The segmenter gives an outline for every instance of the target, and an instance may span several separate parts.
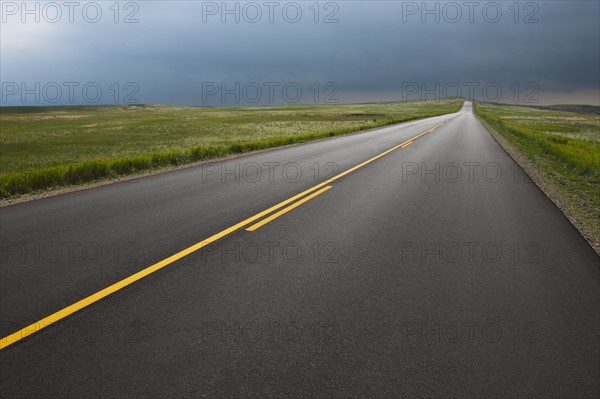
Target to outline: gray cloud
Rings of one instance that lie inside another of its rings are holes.
[[[227,23],[222,23],[219,12],[203,21],[202,8],[222,2],[138,2],[137,24],[114,23],[109,1],[101,3],[103,14],[99,22],[92,24],[78,17],[73,24],[64,20],[54,23],[29,21],[22,23],[19,15],[2,15],[7,20],[2,25],[0,75],[5,90],[7,82],[26,83],[29,88],[51,82],[97,82],[104,94],[100,102],[111,102],[114,93],[109,88],[114,81],[120,84],[119,102],[123,96],[125,83],[134,82],[140,90],[134,95],[139,102],[199,105],[224,105],[218,94],[203,99],[203,82],[225,83],[229,88],[250,83],[279,82],[281,87],[287,82],[297,82],[303,89],[302,102],[314,102],[311,84],[332,82],[340,89],[334,97],[341,101],[366,101],[402,99],[402,92],[411,82],[424,83],[428,90],[457,83],[467,95],[465,83],[477,82],[476,96],[481,98],[483,86],[497,83],[502,89],[502,101],[512,101],[515,94],[511,87],[518,87],[521,101],[527,84],[535,84],[540,91],[534,96],[542,102],[599,102],[600,3],[596,1],[552,1],[520,2],[517,24],[512,2],[480,2],[470,22],[465,1],[455,2],[464,14],[457,23],[449,22],[451,8],[448,2],[429,2],[426,7],[440,9],[440,22],[430,13],[422,23],[420,11],[412,16],[402,12],[422,6],[422,2],[378,1],[320,2],[319,24],[314,22],[313,1],[298,2],[303,14],[298,23],[290,23],[281,15],[281,8],[291,2],[280,2],[270,24],[263,1],[256,2],[264,13],[258,23],[247,23],[242,16],[237,24],[229,14]],[[23,104],[20,94],[6,96],[4,91],[1,105]],[[323,24],[323,18],[336,7],[338,23]],[[491,22],[497,4],[503,14],[497,23]],[[523,19],[533,11],[538,23],[524,23]],[[226,105],[235,104],[234,95],[226,96]],[[274,102],[286,102],[279,91]],[[258,103],[270,103],[265,92]],[[27,104],[35,103],[34,95],[25,98]],[[69,103],[64,94],[56,103]],[[420,89],[411,99],[424,96]],[[76,103],[86,103],[78,95]],[[229,2],[227,7],[234,8],[236,2]],[[121,20],[128,10],[121,10]],[[481,13],[486,6],[489,14]]]

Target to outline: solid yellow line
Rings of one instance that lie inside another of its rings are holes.
[[[325,184],[323,183],[313,187],[247,219],[216,234],[167,258],[144,269],[118,282],[95,293],[32,324],[16,332],[5,337],[0,340],[0,350],[68,316],[149,275],[186,256],[214,242],[251,223],[311,192]]]
[[[254,231],[273,220],[288,212],[292,210],[315,197],[330,189],[333,186],[327,186],[322,189],[304,198],[281,210],[277,212],[255,224],[247,228],[246,231]]]
[[[401,146],[401,148],[405,148],[412,144],[412,141],[409,142]]]
[[[257,214],[175,254],[136,273],[87,297],[1,339],[0,344],[0,350],[46,327],[116,292],[198,250],[218,240],[290,203],[370,163],[399,148],[403,145],[437,129],[445,123],[440,123],[432,128],[380,154],[333,177],[277,204],[268,209]]]

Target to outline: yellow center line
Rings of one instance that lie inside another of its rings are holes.
[[[400,144],[390,149],[385,151],[374,157],[341,173],[326,181],[320,184],[328,184],[372,162],[400,148],[407,143],[411,142],[416,139],[428,133],[432,132],[443,125],[445,123],[440,123],[432,128],[407,140]]]
[[[254,231],[273,220],[288,212],[292,210],[315,197],[330,189],[333,186],[326,186],[320,190],[304,198],[281,210],[277,212],[255,224],[247,228],[246,231]]]
[[[412,144],[412,141],[409,142],[401,146],[401,148],[405,148]]]
[[[116,292],[198,250],[242,228],[324,186],[370,163],[426,134],[434,131],[446,122],[437,125],[430,129],[407,140],[400,144],[329,179],[312,187],[236,224],[150,266],[95,293],[9,335],[0,340],[0,350],[19,341],[24,338],[39,331],[64,318]],[[274,219],[278,214],[282,214],[294,208],[327,190],[332,186],[329,186],[298,202],[295,206],[286,208],[271,217],[266,221],[251,226],[254,230]]]
[[[52,314],[20,330],[1,339],[0,342],[0,350],[62,319],[135,282],[196,251],[263,217],[324,185],[322,182],[321,184],[311,188],[284,201],[214,235],[179,252],[140,271],[83,299]]]

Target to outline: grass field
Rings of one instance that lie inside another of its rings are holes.
[[[539,109],[516,106],[504,106],[485,104],[476,104],[476,114],[502,136],[518,149],[541,170],[546,181],[561,194],[561,199],[573,213],[575,219],[593,239],[600,241],[600,115],[591,113],[578,113]]]
[[[8,198],[55,188],[107,179],[148,170],[189,163],[196,161],[334,136],[405,121],[456,112],[463,100],[444,100],[440,101],[358,104],[220,108],[205,108],[162,105],[127,105],[48,107],[0,107],[0,198]]]

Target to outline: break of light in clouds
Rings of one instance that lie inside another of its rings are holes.
[[[55,2],[62,16],[57,17],[56,7],[44,2],[26,2],[29,13],[24,13],[22,2],[2,1],[0,77],[2,81],[2,105],[47,104],[50,99],[56,104],[89,104],[81,92],[84,85],[91,82],[95,87],[89,88],[88,98],[92,98],[97,87],[103,91],[98,103],[123,102],[130,99],[144,103],[167,103],[189,105],[219,105],[288,103],[297,99],[299,103],[336,101],[357,102],[431,98],[443,94],[519,103],[527,99],[547,103],[600,103],[599,53],[600,43],[599,1],[552,1],[520,2],[479,2],[471,9],[463,2],[428,2],[364,1],[308,2],[237,2],[227,2],[225,7],[238,13],[223,13],[223,2],[165,1],[120,2],[116,8],[113,1],[97,2],[103,15],[96,18],[96,8],[83,1],[71,11],[61,1]],[[123,23],[128,18],[139,22]],[[22,89],[31,90],[24,96]]]

